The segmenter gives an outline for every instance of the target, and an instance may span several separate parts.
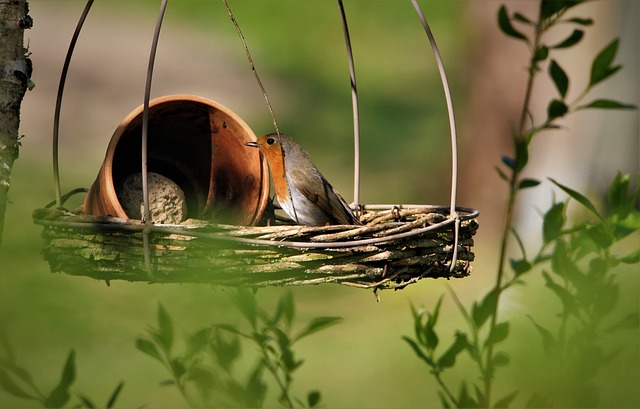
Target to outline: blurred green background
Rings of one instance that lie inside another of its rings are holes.
[[[68,42],[84,3],[79,0],[31,0],[34,28],[25,35],[33,61],[35,89],[25,96],[22,114],[22,151],[14,169],[3,246],[0,252],[0,327],[16,350],[19,359],[45,391],[54,387],[69,349],[77,351],[78,379],[74,388],[102,403],[120,380],[126,381],[119,407],[182,407],[186,405],[175,389],[158,386],[167,377],[158,364],[135,349],[134,341],[154,322],[159,302],[171,313],[179,332],[186,334],[213,323],[242,321],[229,302],[228,290],[200,285],[152,285],[122,282],[103,283],[87,278],[51,274],[41,255],[40,228],[31,222],[31,211],[53,200],[50,139],[57,82]],[[482,296],[494,280],[504,190],[493,169],[502,154],[510,152],[508,130],[523,100],[526,51],[499,33],[494,20],[501,1],[422,1],[444,59],[456,106],[461,148],[460,204],[481,210],[473,276],[450,282],[425,280],[398,292],[382,292],[379,304],[370,291],[328,285],[292,289],[272,288],[258,290],[258,300],[270,307],[283,291],[293,291],[301,322],[318,315],[344,316],[344,322],[299,343],[298,355],[306,360],[293,383],[294,394],[320,388],[327,407],[438,407],[435,383],[400,336],[412,334],[410,304],[432,306],[449,284],[468,304]],[[431,50],[409,1],[347,1],[360,95],[363,203],[413,203],[448,204],[450,179],[448,123],[443,95]],[[281,130],[295,137],[309,152],[317,166],[349,202],[352,197],[352,121],[348,69],[338,10],[334,1],[255,0],[230,2],[271,100]],[[62,111],[61,171],[63,190],[89,186],[97,175],[110,135],[124,116],[142,102],[145,72],[158,1],[98,1],[90,14],[72,63]],[[273,131],[267,108],[221,1],[170,1],[160,41],[152,96],[187,92],[217,100],[235,111],[259,134]],[[541,179],[548,175],[598,196],[616,171],[638,172],[638,113],[629,113],[583,114],[566,126],[573,131],[541,143],[532,171]],[[515,326],[505,348],[512,352],[512,365],[499,377],[498,386],[535,390],[542,350],[527,313],[554,322],[555,302],[532,276],[530,285],[508,293],[501,312]],[[580,53],[568,57],[579,71],[613,35],[623,35],[619,59],[626,68],[603,93],[614,93],[621,100],[638,103],[638,7],[634,0],[621,0],[586,6],[576,14],[592,16],[599,22]],[[625,348],[601,381],[604,406],[635,407],[639,401],[637,386],[640,381],[637,331],[615,342]],[[539,238],[538,208],[547,209],[552,197],[551,188],[546,183],[524,199],[519,216],[527,244],[534,245]],[[638,309],[638,279],[632,270],[622,275],[621,310]],[[451,335],[462,323],[452,303],[446,300],[441,320]],[[0,407],[29,407],[33,404],[0,392]],[[599,155],[604,134],[615,139],[609,155]],[[474,380],[465,361],[450,375]],[[536,2],[507,2],[530,13]],[[543,102],[553,90],[541,84],[539,97]],[[637,247],[638,237],[631,237],[627,245]],[[603,156],[615,156],[613,166]]]

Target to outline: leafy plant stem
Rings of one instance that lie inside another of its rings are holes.
[[[434,371],[433,373],[436,380],[439,385],[444,393],[447,397],[453,404],[456,408],[461,406],[453,394],[444,382],[441,377],[439,371]]]
[[[185,399],[190,407],[194,408],[202,406],[193,401],[193,400],[187,392],[185,385],[181,380],[179,376],[174,369],[171,364],[171,358],[168,351],[163,351],[164,359],[163,363],[172,375],[173,381],[182,395]]]
[[[509,180],[509,191],[506,206],[505,216],[501,239],[497,274],[493,290],[496,294],[496,299],[490,320],[489,334],[495,329],[497,322],[500,298],[503,288],[502,284],[505,273],[505,267],[507,259],[508,242],[512,228],[513,216],[518,188],[518,180],[522,169],[514,166],[510,169],[512,174]],[[521,113],[519,126],[516,143],[528,143],[525,138],[526,123],[531,100],[534,81],[537,71],[536,52],[540,44],[541,37],[544,29],[541,14],[535,27],[536,27],[532,47],[532,53],[523,105]],[[484,387],[485,407],[491,407],[493,368],[492,362],[494,354],[494,346],[491,344],[487,346],[485,358],[486,366],[481,368],[483,375]]]
[[[518,138],[523,138],[526,125],[526,121],[529,110],[535,76],[537,70],[536,57],[536,51],[540,45],[540,41],[542,32],[539,28],[541,26],[541,21],[535,26],[539,29],[536,29],[532,49],[532,54],[527,83],[524,100],[523,107],[520,118]],[[515,183],[515,178],[511,180],[512,188]]]
[[[263,360],[264,364],[267,369],[272,375],[279,387],[281,391],[281,395],[280,399],[282,404],[288,408],[293,408],[293,403],[289,395],[289,382],[283,381],[277,371],[278,365],[272,362],[267,349],[264,345],[260,346],[263,356]]]

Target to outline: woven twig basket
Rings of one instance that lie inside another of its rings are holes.
[[[50,208],[36,210],[33,215],[35,223],[44,226],[43,236],[46,242],[44,256],[53,271],[92,277],[105,280],[122,279],[132,281],[167,282],[195,282],[234,286],[304,285],[330,282],[365,288],[401,288],[422,278],[463,277],[469,275],[474,255],[471,250],[478,225],[473,218],[478,214],[470,209],[458,209],[461,215],[457,260],[452,269],[454,220],[447,217],[448,208],[427,206],[405,207],[398,206],[384,211],[366,212],[362,218],[364,226],[335,226],[313,227],[282,225],[259,227],[217,225],[191,219],[181,225],[155,225],[151,227],[150,242],[152,273],[145,270],[143,236],[146,226],[140,221],[98,216],[84,216]]]
[[[143,182],[145,222],[107,216],[84,215],[81,211],[71,212],[64,209],[64,198],[60,192],[57,149],[60,107],[64,82],[75,43],[93,1],[89,0],[73,36],[62,73],[54,118],[54,171],[56,202],[33,212],[34,222],[42,226],[45,245],[43,253],[52,271],[101,279],[173,283],[205,283],[217,285],[259,287],[277,285],[301,285],[325,283],[336,283],[357,287],[380,289],[387,288],[400,289],[423,278],[464,277],[471,273],[473,237],[478,227],[476,209],[455,207],[456,176],[457,172],[455,127],[452,125],[452,198],[450,206],[411,205],[359,205],[359,145],[355,72],[344,8],[339,0],[349,60],[354,112],[354,140],[356,144],[354,187],[355,207],[363,225],[308,227],[286,224],[272,216],[269,226],[238,226],[215,224],[208,221],[190,219],[178,225],[152,224],[148,216],[149,194]],[[154,58],[162,20],[168,0],[163,0],[154,35],[142,114],[141,162],[143,181],[147,172],[149,101]],[[434,50],[444,84],[450,120],[453,125],[450,95],[435,42],[417,2],[413,2]],[[239,28],[232,17],[243,43],[256,78],[268,103],[268,98],[260,81]]]

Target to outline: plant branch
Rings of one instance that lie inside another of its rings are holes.
[[[434,371],[433,373],[436,380],[439,385],[444,393],[447,397],[454,405],[455,407],[459,407],[461,406],[453,394],[450,390],[446,385],[442,379],[439,371]]]
[[[490,320],[489,334],[491,334],[497,323],[500,298],[503,289],[502,284],[504,278],[508,247],[508,242],[512,226],[516,198],[518,191],[518,181],[521,170],[516,166],[511,167],[512,174],[509,183],[509,190],[501,239],[497,274],[495,283],[493,289],[496,293],[496,299]],[[518,131],[516,135],[516,143],[529,143],[525,139],[526,121],[529,111],[534,81],[538,69],[537,68],[536,56],[540,43],[542,31],[542,25],[541,16],[539,16],[535,31],[527,83]],[[486,407],[491,407],[491,400],[493,369],[492,363],[494,351],[493,344],[490,344],[487,348],[485,357],[486,365],[484,372],[485,401],[484,403]]]
[[[291,398],[289,395],[289,383],[282,380],[278,372],[279,365],[277,363],[273,363],[269,354],[269,352],[264,343],[259,343],[260,350],[263,356],[263,362],[268,371],[270,372],[278,385],[281,391],[281,395],[280,399],[282,404],[289,408],[294,408],[293,403]]]

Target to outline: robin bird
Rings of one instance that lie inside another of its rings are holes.
[[[249,142],[244,145],[251,147],[257,147],[266,158],[269,165],[277,198],[282,208],[297,224],[313,226],[340,224],[360,225],[361,223],[351,210],[346,202],[316,168],[303,148],[290,137],[283,134],[272,133],[258,138],[256,142]]]

